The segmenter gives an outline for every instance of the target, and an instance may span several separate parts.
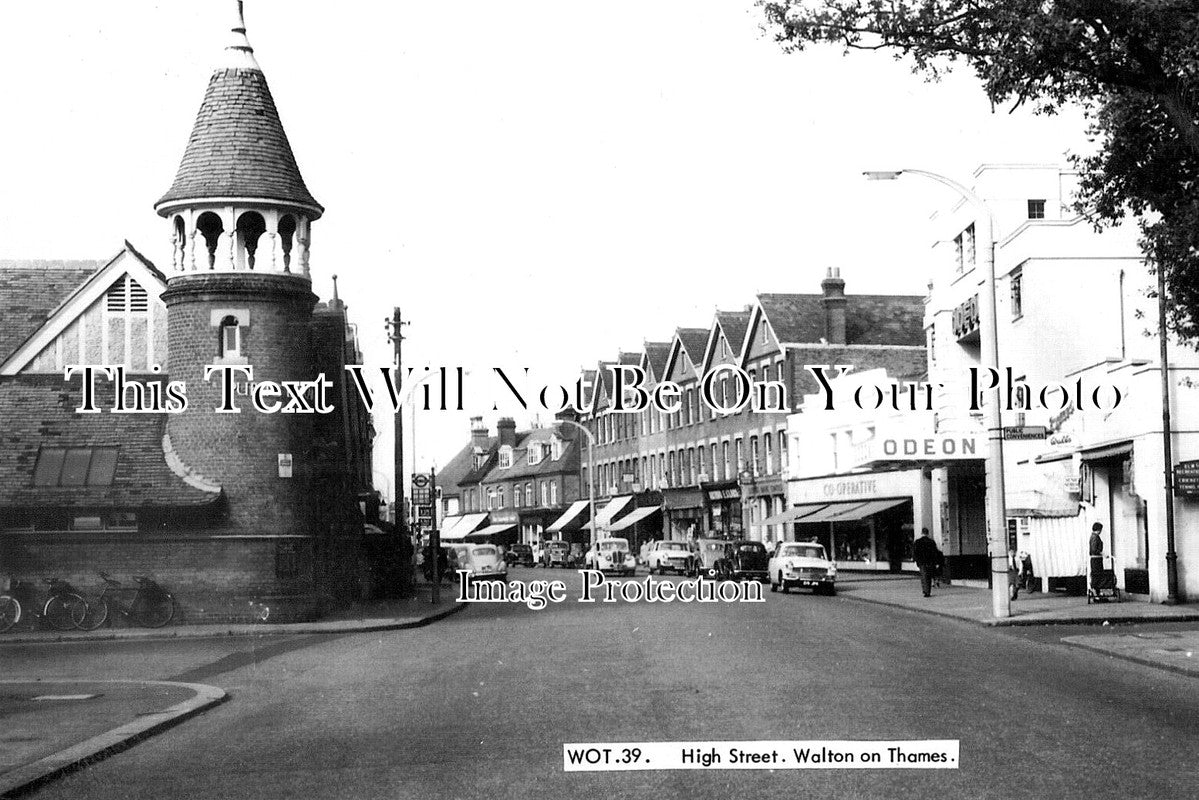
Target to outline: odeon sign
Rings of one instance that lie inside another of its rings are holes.
[[[985,451],[981,437],[970,435],[937,435],[922,437],[884,437],[877,440],[872,449],[873,460],[891,460],[902,461],[927,459],[936,460],[952,460],[975,459],[984,457]]]

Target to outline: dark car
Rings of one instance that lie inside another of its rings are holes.
[[[729,540],[723,539],[702,538],[694,541],[693,548],[694,554],[693,569],[700,578],[717,578],[717,563],[725,557]]]
[[[561,541],[550,541],[545,543],[541,557],[542,566],[547,567],[570,567],[572,564],[570,543]]]
[[[725,580],[756,580],[764,582],[769,580],[768,564],[769,556],[764,545],[760,541],[738,540],[726,543],[725,556],[717,561],[714,568],[718,579]]]
[[[527,544],[513,544],[507,551],[504,556],[506,564],[510,566],[516,565],[521,566],[534,567],[536,563],[534,559],[533,550],[531,546]]]

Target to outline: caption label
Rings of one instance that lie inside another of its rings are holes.
[[[905,740],[901,741],[751,741],[705,742],[575,743],[564,744],[564,771],[589,771],[759,769],[957,769],[959,764],[959,740]]]

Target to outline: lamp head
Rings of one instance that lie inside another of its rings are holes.
[[[894,171],[864,171],[863,174],[867,180],[877,181],[888,180],[896,180],[902,174],[903,170],[896,170]]]

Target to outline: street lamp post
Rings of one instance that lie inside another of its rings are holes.
[[[988,443],[986,474],[988,543],[990,551],[993,616],[998,619],[1010,617],[1010,601],[1008,581],[1007,528],[1004,481],[1003,435],[1000,408],[1002,390],[998,381],[992,401],[984,404]],[[976,208],[983,221],[984,238],[981,247],[976,248],[982,255],[985,287],[982,293],[984,320],[981,331],[982,358],[983,366],[999,372],[997,306],[995,260],[995,219],[990,209],[978,195],[958,182],[939,174],[922,170],[905,169],[892,171],[870,171],[862,173],[870,180],[895,180],[905,173],[920,176],[947,186]]]
[[[559,419],[558,423],[572,426],[586,435],[588,442],[588,478],[589,508],[591,529],[591,549],[594,553],[597,545],[598,531],[598,522],[595,507],[595,467],[593,454],[594,450],[594,435],[587,427],[577,422],[566,419]]]

